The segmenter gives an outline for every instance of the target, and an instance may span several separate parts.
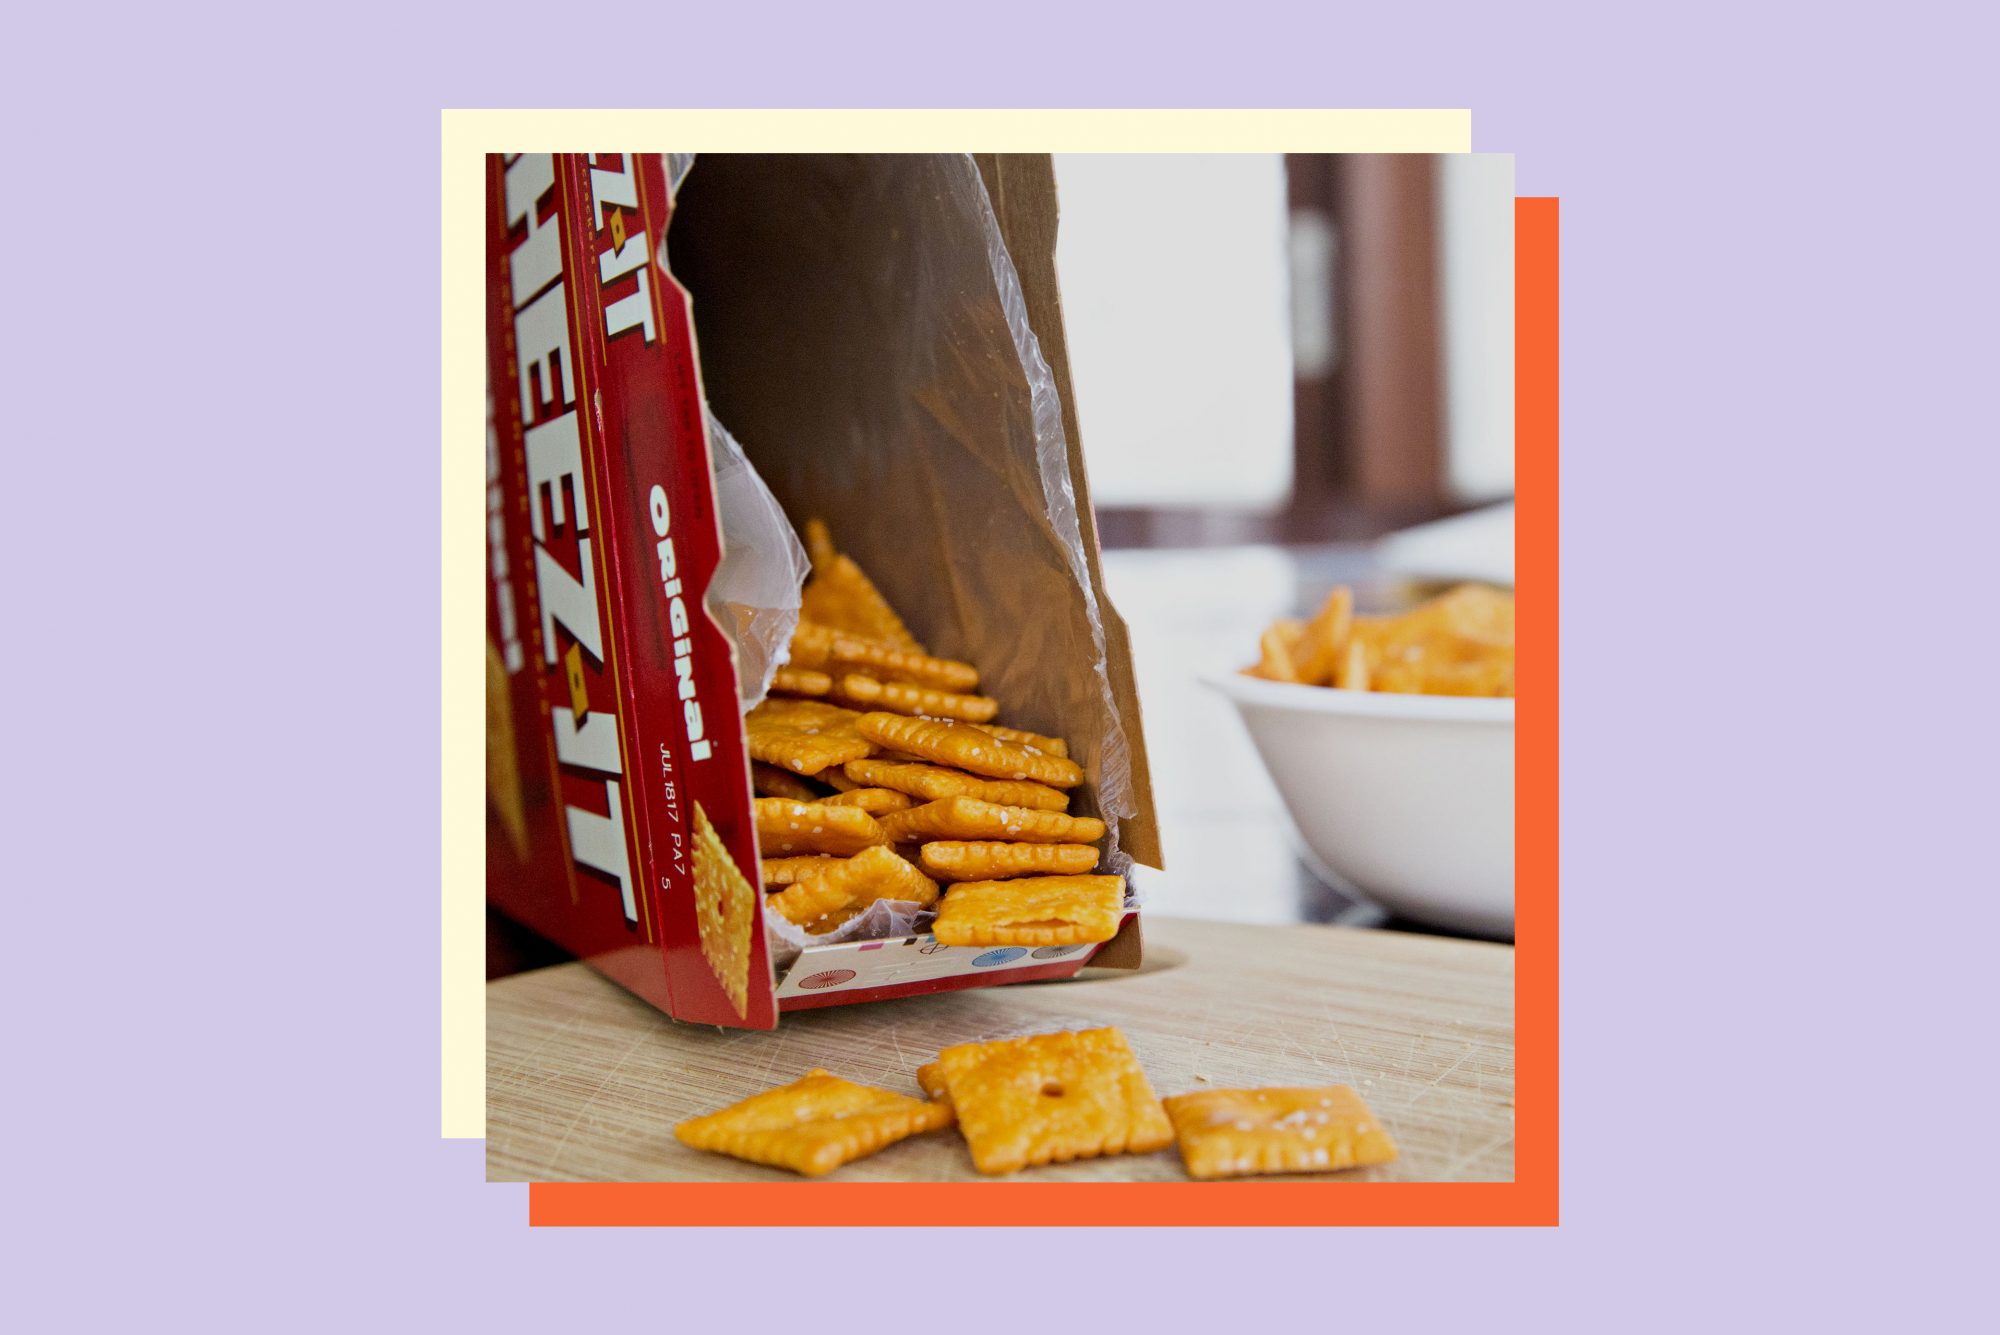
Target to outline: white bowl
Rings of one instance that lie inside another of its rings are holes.
[[[1362,692],[1287,684],[1232,674],[1205,680],[1234,702],[1312,857],[1370,899],[1411,919],[1487,936],[1512,937],[1514,917],[1514,700]]]

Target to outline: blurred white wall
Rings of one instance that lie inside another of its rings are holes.
[[[1439,155],[1438,199],[1447,475],[1450,487],[1461,501],[1482,501],[1512,494],[1514,475],[1514,158],[1512,154]]]
[[[1073,379],[1094,501],[1100,505],[1272,506],[1289,493],[1292,463],[1292,377],[1284,172],[1279,155],[1058,155],[1054,159],[1061,207],[1057,260]]]
[[[1293,444],[1291,263],[1310,262],[1309,284],[1328,281],[1335,238],[1289,236],[1283,158],[1277,155],[1058,155],[1054,157],[1061,211],[1057,258],[1072,369],[1094,500],[1101,505],[1264,507],[1280,505],[1289,494]],[[1513,483],[1514,158],[1503,153],[1437,157],[1447,476],[1454,495],[1468,503],[1511,494]],[[1330,328],[1301,327],[1301,354],[1313,362],[1338,356]]]

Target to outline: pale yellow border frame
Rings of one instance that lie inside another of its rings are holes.
[[[1470,110],[446,110],[442,112],[442,478],[442,751],[441,870],[442,892],[442,1135],[474,1139],[485,1135],[484,826],[484,305],[483,158],[490,152],[567,151],[586,145],[641,145],[665,151],[1082,152],[1470,152]]]

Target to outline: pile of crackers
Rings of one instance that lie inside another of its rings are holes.
[[[1125,903],[1122,877],[1094,874],[1106,828],[1097,817],[1069,815],[1071,796],[1085,778],[1063,739],[996,724],[999,702],[976,693],[981,676],[972,664],[929,655],[859,565],[835,548],[823,522],[805,526],[812,566],[788,663],[776,672],[769,697],[745,717],[768,908],[813,936],[832,932],[882,900],[938,909],[932,932],[943,945],[1038,947],[1102,942],[1116,934]]]
[[[1271,625],[1261,636],[1259,661],[1244,673],[1274,681],[1360,691],[1511,698],[1515,693],[1515,623],[1513,594],[1483,585],[1467,584],[1455,588],[1397,615],[1355,615],[1352,589],[1337,586],[1310,620],[1283,619]]]
[[[927,1098],[920,1099],[838,1078],[823,1070],[675,1127],[676,1138],[693,1147],[816,1177],[913,1135],[957,1126],[979,1173],[1004,1175],[1028,1166],[1126,1153],[1152,1153],[1178,1141],[1186,1172],[1193,1178],[1336,1170],[1390,1162],[1398,1154],[1392,1139],[1350,1086],[1205,1090],[1159,1099],[1122,1031],[1108,1027],[950,1046],[914,1073]]]

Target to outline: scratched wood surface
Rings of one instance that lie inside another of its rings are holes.
[[[580,964],[565,964],[497,980],[488,987],[488,1175],[491,1180],[778,1180],[792,1174],[686,1148],[672,1137],[672,1124],[823,1067],[838,1075],[917,1096],[914,1069],[952,1043],[1110,1023],[1125,1031],[1159,1094],[1228,1087],[1348,1084],[1370,1105],[1402,1149],[1396,1164],[1334,1175],[1347,1180],[1507,1180],[1513,1173],[1513,950],[1506,946],[1325,926],[1263,926],[1148,918],[1146,969],[803,1012],[785,1016],[774,1033],[725,1031],[676,1023]],[[960,1137],[947,1131],[913,1138],[838,1170],[827,1181],[977,1179]],[[1181,1178],[1178,1152],[1171,1150],[1026,1169],[1014,1180],[1156,1180]]]

